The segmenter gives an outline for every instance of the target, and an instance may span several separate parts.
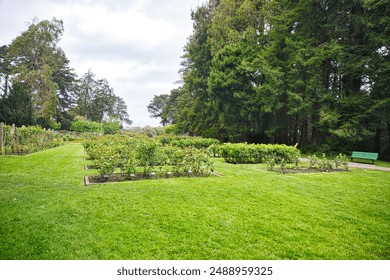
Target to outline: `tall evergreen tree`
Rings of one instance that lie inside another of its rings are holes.
[[[152,118],[161,118],[161,123],[164,127],[165,126],[170,122],[167,115],[164,114],[164,110],[167,108],[170,96],[167,94],[162,94],[160,95],[155,95],[153,99],[149,104],[147,107],[149,113]]]
[[[182,91],[178,98],[174,119],[179,130],[186,133],[217,137],[225,141],[273,142],[291,144],[299,143],[301,147],[315,145],[332,151],[359,149],[380,152],[382,156],[390,153],[390,114],[389,79],[390,3],[386,1],[360,0],[352,1],[323,1],[309,0],[299,1],[277,0],[270,1],[260,0],[222,0],[208,2],[193,12],[194,30],[186,45],[182,71],[183,77]]]
[[[123,123],[132,124],[128,117],[126,104],[121,98],[116,96],[113,89],[106,79],[96,79],[94,73],[90,70],[79,80],[79,84],[77,88],[78,96],[77,105],[73,110],[76,115],[82,116],[89,120],[96,122],[101,122],[105,119],[115,119]]]
[[[79,94],[77,90],[77,76],[73,69],[69,65],[69,61],[66,57],[65,53],[61,52],[57,53],[59,64],[58,69],[54,72],[52,77],[57,86],[57,93],[58,103],[55,115],[55,118],[57,122],[61,123],[63,130],[69,130],[72,121],[71,110],[75,108]]]
[[[15,124],[16,126],[29,125],[33,125],[33,114],[31,97],[30,93],[28,89],[24,84],[20,83],[15,83],[10,89],[8,94],[2,98],[0,98],[0,122],[4,122],[10,124]]]
[[[46,20],[42,21],[33,20],[28,29],[11,42],[8,53],[12,66],[12,71],[13,75],[12,80],[13,83],[23,83],[31,92],[35,118],[42,118],[47,121],[53,118],[58,104],[58,99],[56,93],[58,86],[53,80],[53,74],[60,68],[61,63],[58,59],[58,53],[63,53],[58,44],[63,32],[63,22],[54,18],[50,21]]]
[[[6,96],[8,95],[8,91],[10,84],[9,85],[9,80],[11,73],[11,67],[10,62],[8,56],[8,46],[4,45],[5,46],[0,46],[0,97],[2,96]]]
[[[181,72],[183,79],[184,85],[175,92],[178,96],[174,98],[178,108],[177,107],[174,123],[176,123],[180,132],[208,136],[215,136],[216,132],[213,128],[214,121],[212,117],[213,115],[211,105],[208,94],[208,78],[210,73],[211,61],[212,60],[210,46],[208,41],[211,25],[215,10],[219,1],[210,1],[209,3],[201,5],[194,11],[191,14],[194,29],[193,33],[189,38],[187,43],[184,49],[185,53],[183,59]]]

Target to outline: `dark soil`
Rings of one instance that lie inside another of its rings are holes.
[[[95,175],[85,176],[84,183],[85,181],[85,185],[104,183],[119,182],[129,181],[150,180],[166,178],[165,179],[184,177],[207,177],[207,175],[196,175],[190,174],[192,175],[182,173],[178,174],[173,173],[170,175],[166,174],[162,175],[157,174],[154,176],[149,175],[151,174],[138,174],[134,176],[129,177],[123,174],[114,173],[108,177],[103,178],[103,177],[99,175]]]

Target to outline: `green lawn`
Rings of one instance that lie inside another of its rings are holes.
[[[6,156],[0,157],[0,259],[386,259],[390,259],[390,172],[355,170],[351,172],[307,174],[283,174],[267,171],[265,165],[231,165],[216,159],[215,168],[223,177],[169,179],[106,184],[83,187],[83,176],[92,172],[83,170],[83,151],[81,145],[73,144],[22,157]]]

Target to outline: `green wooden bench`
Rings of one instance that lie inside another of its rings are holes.
[[[374,161],[378,159],[378,153],[362,152],[357,151],[353,151],[351,157],[351,159],[352,163],[354,158],[359,159],[365,159],[372,160],[372,164],[374,164]]]

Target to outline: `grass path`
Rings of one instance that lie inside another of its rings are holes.
[[[263,165],[230,165],[216,160],[216,171],[224,177],[188,178],[118,183],[87,187],[83,186],[83,176],[89,172],[83,170],[83,153],[81,145],[75,144],[44,151],[24,157],[0,156],[0,259],[390,259],[390,173],[372,170],[354,170],[350,172],[307,174],[282,174],[266,171]]]

